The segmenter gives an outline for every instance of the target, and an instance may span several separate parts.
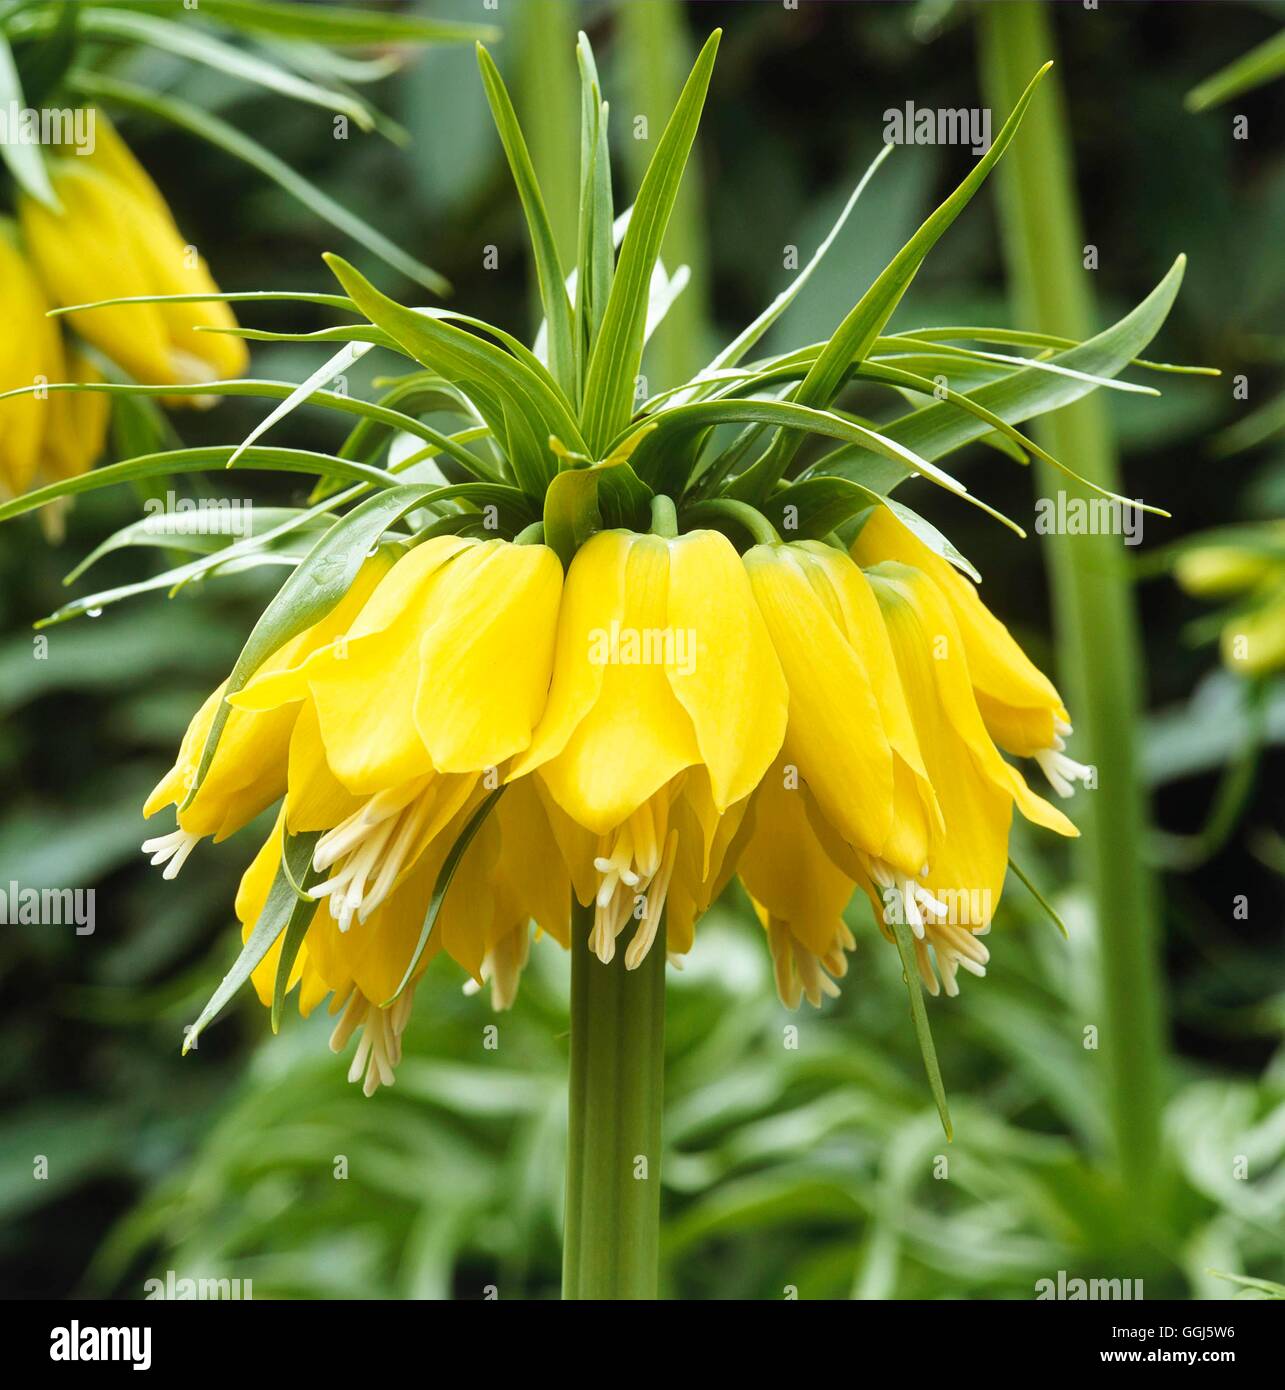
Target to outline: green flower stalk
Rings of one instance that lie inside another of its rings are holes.
[[[580,190],[575,265],[566,264],[504,82],[484,49],[480,72],[529,230],[543,321],[533,346],[466,313],[401,305],[335,255],[336,293],[202,296],[227,303],[290,298],[335,311],[338,325],[307,336],[240,330],[241,338],[327,343],[334,354],[301,386],[249,379],[198,388],[278,402],[243,443],[144,455],[0,506],[0,521],[92,488],[186,471],[257,468],[316,477],[312,502],[129,589],[135,593],[259,564],[289,567],[227,679],[204,704],[146,809],[166,819],[145,847],[172,878],[206,837],[226,838],[275,805],[278,820],[247,870],[236,900],[244,950],[187,1035],[187,1048],[247,980],[279,1024],[291,994],[305,1014],[329,1001],[336,1051],[357,1042],[349,1076],[370,1094],[394,1081],[414,993],[433,957],[451,958],[502,1009],[513,1004],[536,930],[572,950],[565,1294],[574,1298],[654,1296],[662,1172],[664,974],[692,951],[702,914],[736,875],[754,900],[783,1003],[821,1005],[838,991],[856,940],[843,915],[858,888],[870,898],[885,948],[898,950],[934,1096],[949,1125],[922,992],[956,994],[963,978],[987,973],[986,935],[1006,881],[1012,814],[1072,837],[1076,826],[1025,779],[1042,768],[1060,796],[1085,772],[1069,752],[1070,709],[978,596],[972,563],[893,492],[918,480],[1022,533],[942,466],[941,459],[979,437],[1068,469],[1017,425],[1098,389],[1149,390],[1117,379],[1159,328],[1181,281],[1181,263],[1121,322],[1083,342],[969,325],[890,333],[887,324],[922,262],[1013,143],[1045,69],[1018,96],[992,146],[855,304],[829,340],[764,357],[756,346],[815,270],[838,229],[761,315],[692,377],[640,398],[643,348],[681,286],[657,267],[714,69],[717,30],[698,55],[630,207],[617,216],[603,97],[589,41],[579,37]],[[349,422],[343,444],[323,454],[263,442],[305,400]],[[332,378],[375,349],[398,355],[403,370],[371,401],[326,389]],[[880,424],[849,412],[840,399],[856,383],[886,391],[896,413]],[[117,590],[75,599],[50,617],[57,623],[124,598]],[[840,226],[891,150],[882,150],[851,196]],[[146,394],[178,388],[97,383],[85,389]],[[984,382],[957,392],[951,374]]]

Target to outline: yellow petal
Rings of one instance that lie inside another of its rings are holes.
[[[352,814],[363,804],[362,799],[353,795],[335,778],[327,763],[316,709],[310,702],[305,702],[301,708],[290,737],[285,812],[290,832],[294,834],[331,829]]]
[[[433,771],[432,760],[416,725],[414,704],[421,673],[420,645],[447,568],[472,572],[484,557],[481,547],[450,537],[427,541],[398,560],[372,593],[343,636],[318,649],[297,665],[256,676],[230,703],[243,710],[272,710],[309,697],[316,709],[327,761],[336,778],[352,793],[366,796]]]
[[[505,923],[517,923],[525,928],[529,919],[565,947],[569,944],[571,889],[570,878],[534,778],[525,778],[508,786],[493,810],[500,836],[501,852],[495,886],[496,906],[493,935],[487,941],[488,951],[497,945]]]
[[[1053,746],[1056,719],[1069,723],[1069,714],[1050,680],[1031,662],[1001,622],[985,606],[971,581],[916,538],[887,508],[879,507],[871,513],[854,543],[852,554],[863,567],[891,560],[912,566],[930,577],[949,603],[963,642],[971,683],[987,699],[983,712],[992,737],[1017,756],[1030,756],[1037,750]]]
[[[499,540],[485,543],[485,554],[474,569],[446,566],[420,650],[420,676],[414,704],[414,722],[437,770],[463,772],[494,767],[527,747],[548,696],[562,577],[561,565],[552,549],[538,545],[516,545]]]
[[[783,762],[778,762],[762,781],[753,801],[753,831],[740,858],[739,874],[749,893],[770,915],[787,923],[794,935],[816,955],[828,953],[853,892],[854,882],[835,867],[814,834],[805,803],[810,794],[805,786],[789,775]]]
[[[622,542],[603,533],[581,549],[568,574],[566,608],[572,605],[572,589],[582,557],[598,547],[584,573],[587,578],[613,569],[620,544],[626,547],[623,609],[603,627],[560,629],[556,661],[570,665],[563,697],[556,688],[563,671],[555,666],[554,688],[550,697],[551,735],[546,743],[538,731],[531,750],[536,756],[559,743],[570,712],[585,710],[559,753],[541,767],[549,791],[571,817],[600,835],[619,825],[683,769],[701,758],[691,720],[672,692],[663,662],[648,658],[648,644],[666,630],[669,553],[665,540],[652,536],[626,536]],[[577,626],[592,609],[582,602],[571,609]],[[597,686],[597,697],[586,711],[584,698]],[[533,765],[530,753],[518,766]]]
[[[789,688],[789,719],[784,746],[785,760],[797,766],[829,819],[850,843],[875,854],[882,853],[893,827],[894,759],[884,730],[880,709],[863,663],[813,589],[790,547],[756,546],[743,557],[755,597],[763,615]]]
[[[613,622],[621,622],[625,606],[625,576],[632,540],[628,533],[613,530],[596,534],[577,552],[566,578],[556,633],[552,680],[547,704],[528,749],[515,759],[510,775],[515,780],[561,754],[578,725],[599,700],[607,663],[590,659],[596,653],[591,634],[609,632]]]
[[[4,305],[8,330],[0,339],[0,391],[36,386],[41,378],[58,381],[62,375],[62,353],[58,331],[53,321],[45,317],[50,304],[7,222],[0,220],[0,298]],[[21,493],[30,486],[36,473],[49,416],[51,399],[39,400],[34,396],[15,398],[0,403],[0,493]]]
[[[677,833],[677,847],[666,899],[666,952],[675,955],[685,955],[693,946],[695,923],[721,893],[734,874],[750,830],[751,795],[718,813],[706,769],[690,768],[670,811],[670,825]]]
[[[241,708],[235,696],[212,761],[193,802],[179,813],[180,826],[191,833],[225,838],[282,795],[286,788],[289,746],[298,708],[292,705]],[[303,661],[308,653],[347,627],[389,566],[382,554],[366,561],[346,595],[326,617],[278,649],[259,669],[265,684],[278,669]],[[193,782],[210,727],[223,698],[226,681],[205,702],[187,729],[174,766],[153,791],[143,810],[147,817],[165,805],[183,803]]]
[[[265,906],[280,865],[282,822],[279,816],[271,832],[244,873],[235,899],[235,910],[242,927],[242,941],[248,941]],[[266,1007],[271,1005],[284,936],[279,936],[252,972],[251,981],[262,1004]],[[302,977],[308,965],[306,947],[302,945],[292,967],[286,991],[292,990]]]
[[[729,541],[716,531],[696,531],[669,542],[668,627],[687,659],[666,668],[670,686],[691,719],[700,755],[708,771],[715,803],[720,811],[751,793],[780,748],[785,733],[788,699],[786,683],[739,557]]]

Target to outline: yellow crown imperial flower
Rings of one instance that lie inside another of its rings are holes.
[[[820,809],[841,840],[867,856],[901,883],[913,880],[927,859],[931,829],[941,821],[935,791],[926,773],[878,605],[862,570],[841,552],[817,542],[754,546],[744,557],[745,567],[789,686],[790,718],[784,742],[785,761],[797,768]]]
[[[888,561],[867,571],[888,630],[927,770],[941,805],[943,826],[932,835],[926,862],[916,882],[918,911],[909,896],[884,897],[888,886],[875,872],[864,880],[879,913],[903,908],[920,946],[921,969],[934,992],[924,953],[931,943],[948,993],[954,993],[957,967],[978,970],[985,958],[968,937],[988,930],[1006,878],[1009,827],[1014,806],[1030,821],[1062,835],[1075,836],[1079,832],[1061,812],[1029,789],[1019,771],[1002,757],[984,723],[971,686],[965,644],[949,603],[931,576],[905,565]]]
[[[854,541],[851,554],[863,567],[896,560],[928,574],[948,603],[958,627],[978,708],[994,741],[1011,754],[1035,759],[1058,794],[1064,797],[1072,794],[1074,781],[1090,781],[1092,769],[1071,759],[1065,752],[1065,740],[1072,732],[1069,713],[1051,681],[1031,662],[1001,622],[985,606],[971,581],[946,560],[935,554],[886,508],[873,508]]]
[[[201,839],[212,836],[217,843],[233,834],[284,794],[291,736],[299,712],[297,704],[282,705],[266,711],[230,709],[204,779],[197,786],[197,775],[210,732],[224,700],[227,682],[222,683],[204,702],[186,729],[175,763],[153,790],[142,810],[145,818],[170,805],[178,806],[176,831],[145,840],[142,850],[153,855],[152,864],[165,864],[164,877],[174,878]],[[383,550],[365,562],[343,600],[322,620],[283,645],[263,663],[259,674],[291,670],[345,629],[390,563]]]
[[[847,974],[846,952],[855,949],[856,941],[842,917],[856,886],[826,852],[815,829],[821,814],[807,786],[784,760],[779,760],[765,776],[753,798],[752,829],[740,861],[740,876],[767,934],[779,997],[787,1008],[796,1009],[804,996],[814,1008],[840,992],[834,981]]]
[[[307,698],[316,710],[326,758],[337,779],[354,795],[369,795],[397,787],[427,773],[477,773],[493,768],[527,747],[548,691],[562,578],[557,556],[546,547],[446,536],[429,539],[402,556],[364,602],[353,620],[296,666],[261,672],[230,702],[238,709],[267,711]]]
[[[24,236],[45,286],[58,306],[69,306],[122,297],[219,293],[203,258],[182,238],[160,194],[131,155],[127,165],[119,154],[98,160],[69,157],[50,161],[50,180],[61,209],[54,209],[26,194],[18,200]],[[118,305],[69,315],[73,328],[140,382],[151,384],[195,384],[239,375],[247,369],[248,353],[243,341],[221,333],[195,333],[197,326],[233,330],[237,321],[226,303],[210,302]],[[171,403],[190,405],[201,397],[175,396]],[[121,149],[118,137],[108,139],[105,147]]]
[[[616,939],[632,920],[641,923],[625,959],[635,969],[650,950],[676,866],[682,821],[694,810],[694,825],[703,823],[701,861],[705,869],[713,848],[712,820],[749,795],[778,750],[786,718],[786,687],[735,548],[718,532],[697,530],[676,539],[611,530],[597,534],[577,553],[567,577],[558,626],[553,679],[544,716],[510,774],[513,778],[536,771],[564,814],[597,838],[591,862],[597,877],[592,948],[604,962],[613,959]]]
[[[46,315],[49,305],[40,284],[20,246],[16,227],[7,219],[0,219],[0,291],[8,318],[8,329],[0,338],[0,390],[11,390],[59,380],[62,376],[62,354],[57,327]],[[48,432],[50,397],[59,395],[51,392],[43,400],[31,395],[0,401],[0,491],[15,495],[27,490],[40,469]]]
[[[1199,598],[1229,598],[1236,601],[1221,623],[1220,644],[1223,663],[1228,669],[1252,677],[1266,675],[1285,666],[1285,522],[1277,521],[1262,524],[1248,523],[1218,533],[1218,538],[1200,539],[1177,555],[1173,571],[1182,590]]]
[[[499,1009],[513,1004],[535,931],[571,948],[568,1292],[653,1294],[657,1183],[637,1181],[636,1159],[659,1162],[665,968],[693,950],[698,919],[737,874],[757,907],[783,1003],[819,1005],[837,992],[861,927],[846,915],[859,887],[904,961],[912,1011],[943,1118],[946,1110],[911,956],[930,991],[957,992],[959,972],[986,973],[988,931],[1005,881],[1013,810],[1055,834],[1077,833],[1001,753],[1036,758],[1063,795],[1088,773],[1064,755],[1070,720],[1060,697],[954,567],[951,542],[889,493],[914,479],[997,515],[941,466],[949,451],[994,432],[1056,464],[1013,425],[1081,396],[1138,358],[1178,290],[1178,262],[1139,310],[1088,344],[1055,348],[1010,329],[1027,356],[990,354],[986,385],[925,404],[924,342],[886,329],[918,267],[1012,142],[1041,69],[972,171],[871,284],[826,343],[759,357],[755,347],[806,282],[856,200],[792,284],[696,376],[640,399],[644,346],[676,289],[658,257],[712,72],[717,33],[699,55],[617,246],[604,104],[587,38],[579,43],[585,163],[576,265],[567,273],[502,77],[482,50],[482,77],[529,223],[544,321],[532,344],[463,314],[398,304],[338,256],[325,257],[344,295],[302,297],[358,317],[332,334],[342,349],[284,399],[278,382],[249,383],[280,402],[244,443],[196,459],[317,474],[312,502],[176,571],[181,579],[282,560],[293,570],[264,610],[227,682],[202,706],[145,811],[176,805],[178,828],[145,844],[172,878],[201,836],[227,837],[278,801],[276,824],[245,874],[237,900],[244,949],[188,1034],[187,1049],[240,985],[251,979],[276,1021],[291,989],[305,1014],[329,998],[336,1051],[358,1038],[349,1076],[369,1093],[393,1081],[416,989],[430,960],[449,956]],[[165,289],[216,293],[127,149],[109,132],[95,163],[54,168],[62,214],[24,202],[24,233],[59,304]],[[240,369],[241,348],[191,327],[232,323],[226,310],[173,302],[85,312],[76,327],[129,371],[163,385]],[[260,446],[257,440],[305,402],[339,414],[348,432],[334,454]],[[323,384],[376,346],[414,364],[375,401],[340,395]],[[938,330],[931,354],[969,373],[994,329]],[[843,410],[839,396],[856,379],[906,412],[881,425]],[[60,499],[59,485],[0,509],[0,518]],[[11,379],[39,370],[29,344],[13,349]],[[620,1249],[623,1229],[639,1231],[638,1251]]]
[[[21,494],[30,488],[74,478],[88,471],[103,449],[110,410],[108,398],[100,393],[51,390],[47,387],[71,379],[86,383],[101,380],[100,374],[75,345],[65,343],[56,321],[47,316],[50,305],[21,245],[17,226],[8,219],[0,219],[0,294],[15,326],[0,346],[0,391],[38,388],[0,403],[0,496]],[[40,517],[48,535],[55,539],[61,536],[62,515],[71,502],[61,497]]]

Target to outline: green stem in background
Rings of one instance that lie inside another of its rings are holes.
[[[666,954],[663,924],[643,963],[634,971],[625,970],[623,949],[605,966],[589,951],[588,940],[595,910],[574,905],[571,950],[571,1041],[566,1202],[563,1262],[564,1299],[649,1299],[657,1297],[664,1050],[664,977]]]
[[[513,40],[512,57],[517,69],[514,81],[516,103],[520,110],[521,124],[542,191],[560,260],[567,271],[575,265],[579,192],[579,85],[575,57],[577,6],[574,0],[528,0],[517,9],[521,33]],[[543,316],[538,286],[532,276],[532,305],[535,325]]]
[[[1144,1227],[1156,1207],[1161,1171],[1161,1116],[1165,1086],[1165,1018],[1157,945],[1155,889],[1145,861],[1147,812],[1138,763],[1139,704],[1143,681],[1137,616],[1117,537],[1052,535],[1046,539],[1058,633],[1059,665],[1077,728],[1071,753],[1098,768],[1098,789],[1080,793],[1073,810],[1084,834],[1077,851],[1092,892],[1100,975],[1098,1024],[1116,1161],[1128,1209]],[[1022,130],[999,169],[1002,234],[1022,326],[1086,339],[1092,332],[1095,316],[1074,183],[1061,88],[1056,67],[1027,114]],[[1009,110],[1034,71],[1054,55],[1054,37],[1044,5],[1023,1],[981,7],[982,65],[988,100],[996,110]],[[1104,404],[1092,395],[1046,418],[1037,432],[1046,448],[1102,487],[1119,490],[1118,467]],[[1046,496],[1060,487],[1075,495],[1088,495],[1037,461],[1035,479]]]
[[[625,79],[630,105],[613,116],[614,128],[621,137],[633,192],[639,187],[668,115],[683,86],[695,52],[680,0],[626,0],[615,9],[620,32],[616,47],[625,57]],[[660,388],[688,381],[707,363],[712,351],[709,341],[708,279],[704,237],[704,214],[701,200],[699,154],[692,153],[661,250],[669,274],[684,263],[691,268],[691,280],[657,330],[647,361]],[[640,114],[649,122],[649,140],[635,140],[633,121]],[[618,192],[618,207],[623,208],[628,200]]]

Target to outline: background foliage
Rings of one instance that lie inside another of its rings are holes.
[[[8,1295],[111,1293],[137,1298],[152,1275],[252,1277],[256,1296],[513,1296],[556,1293],[565,1095],[565,960],[542,942],[495,1052],[481,1046],[490,1007],[443,964],[422,985],[396,1089],[365,1102],[325,1047],[325,1021],[289,1018],[277,1040],[249,996],[181,1062],[180,1034],[236,951],[229,908],[254,832],[194,856],[176,885],[145,869],[139,808],[197,703],[227,670],[272,581],[260,572],[51,629],[47,661],[34,661],[30,624],[62,601],[61,575],[106,532],[138,515],[139,498],[120,490],[83,499],[57,552],[28,518],[0,531],[0,885],[97,886],[98,931],[1,927],[0,1253]],[[838,1004],[795,1019],[776,1004],[762,934],[734,897],[707,918],[687,971],[670,977],[664,1285],[679,1296],[1030,1297],[1039,1277],[1141,1277],[1149,1296],[1226,1296],[1211,1268],[1281,1280],[1285,1134],[1279,804],[1284,707],[1279,686],[1269,695],[1268,746],[1234,840],[1209,863],[1164,877],[1163,934],[1171,1039],[1162,1219],[1139,1232],[1103,1174],[1106,1116],[1083,1028],[1095,1020],[1087,909],[1061,858],[1033,844],[1016,848],[1072,930],[1064,943],[1015,883],[996,921],[991,974],[931,1011],[958,1138],[943,1145],[890,951],[855,908],[860,946]],[[1278,5],[1057,7],[1060,58],[1103,325],[1143,297],[1181,250],[1191,264],[1155,357],[1220,366],[1224,378],[1163,380],[1164,403],[1110,396],[1128,492],[1172,509],[1171,523],[1149,517],[1138,571],[1170,541],[1217,523],[1282,514],[1285,449],[1277,438],[1225,458],[1223,434],[1279,388],[1285,164],[1271,134],[1280,96],[1265,87],[1198,115],[1183,109],[1188,89],[1280,28]],[[886,108],[980,105],[973,18],[965,5],[616,4],[501,0],[496,55],[516,95],[560,237],[572,235],[575,112],[566,88],[576,27],[590,28],[611,96],[619,169],[639,177],[632,118],[645,113],[654,141],[699,39],[717,23],[727,30],[698,149],[665,259],[693,265],[693,286],[649,350],[653,390],[709,359],[710,322],[735,330],[786,283],[785,247],[807,259],[881,141]],[[415,137],[409,152],[366,135],[333,140],[328,115],[254,95],[213,73],[183,84],[186,99],[226,114],[455,284],[454,305],[528,335],[535,311],[518,210],[471,55],[449,47],[426,54],[374,93]],[[140,119],[122,126],[225,288],[329,289],[320,251],[353,249],[231,160]],[[1241,734],[1237,685],[1190,636],[1203,608],[1157,576],[1139,586],[1147,646],[1147,770],[1158,831],[1194,833]],[[820,339],[960,174],[970,155],[922,145],[895,151],[792,316],[789,341]],[[993,195],[987,192],[952,229],[909,292],[894,324],[1008,321]],[[1023,543],[924,486],[909,497],[983,567],[986,597],[1041,664],[1055,670],[1039,539]],[[986,449],[955,461],[1009,515],[1031,516],[1031,477]],[[193,445],[240,439],[264,406],[231,399],[179,428]],[[300,380],[320,362],[320,350],[272,345],[256,349],[256,374]],[[304,410],[291,443],[328,449],[334,426]],[[353,255],[386,291],[419,303],[424,291]],[[322,327],[268,305],[246,319],[267,328]],[[99,580],[139,578],[147,559],[106,558]],[[425,12],[478,21],[477,0],[432,0]],[[289,479],[269,479],[256,497],[299,501]],[[149,83],[165,83],[168,59],[150,53]],[[32,1181],[34,1155],[49,1156],[48,1180]],[[1248,117],[1249,140],[1233,139],[1233,115]],[[934,1156],[945,1152],[950,1180],[934,1180]],[[1248,377],[1249,400],[1232,399],[1235,375]]]

